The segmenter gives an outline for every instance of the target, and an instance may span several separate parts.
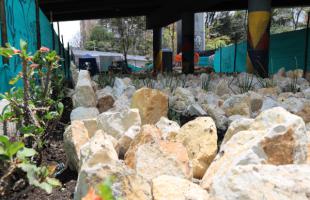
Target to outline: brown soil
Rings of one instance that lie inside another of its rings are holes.
[[[77,173],[72,171],[68,168],[56,177],[62,184],[62,187],[58,188],[54,188],[51,194],[48,194],[44,191],[38,188],[31,186],[27,185],[17,190],[12,191],[10,194],[5,197],[0,197],[1,200],[68,200],[73,199],[73,195],[76,183],[77,177]],[[63,145],[63,135],[65,127],[64,123],[60,123],[57,127],[53,134],[50,135],[49,141],[45,147],[42,153],[42,165],[49,166],[58,164],[62,164],[66,165],[66,157]],[[64,114],[61,121],[66,123],[70,120],[70,116]],[[71,113],[72,105],[69,104],[69,108],[65,108],[65,113]],[[64,102],[64,105],[68,105],[68,102]]]

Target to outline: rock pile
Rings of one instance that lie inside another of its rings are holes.
[[[255,78],[252,90],[240,94],[240,84],[233,77],[212,75],[209,85],[199,89],[201,79],[210,75],[192,76],[186,77],[186,88],[180,87],[174,79],[170,85],[176,88],[167,90],[165,77],[159,76],[154,88],[134,88],[133,81],[128,78],[117,78],[113,87],[108,86],[94,91],[91,78],[86,70],[79,73],[73,101],[76,108],[71,113],[71,124],[64,133],[65,148],[69,167],[79,173],[74,199],[80,200],[90,189],[112,175],[114,179],[112,186],[113,194],[125,200],[218,200],[303,199],[310,199],[310,112],[309,83],[296,72],[278,73],[269,88],[261,87],[259,79]],[[168,112],[171,109],[200,116],[182,125],[167,118]],[[297,77],[297,92],[289,89],[290,81]],[[236,78],[241,78],[248,75],[241,74]]]

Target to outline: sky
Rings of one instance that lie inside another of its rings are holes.
[[[72,40],[76,35],[80,33],[80,21],[68,21],[66,22],[61,22],[59,23],[60,31],[60,35],[63,35],[64,40],[64,44],[66,44]],[[57,23],[54,23],[54,28],[56,33],[58,33],[57,27]]]

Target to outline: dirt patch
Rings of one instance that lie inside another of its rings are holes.
[[[17,191],[12,191],[9,196],[1,197],[1,200],[68,200],[73,199],[73,196],[77,178],[77,173],[72,171],[67,168],[61,173],[56,177],[60,180],[62,184],[62,188],[55,188],[51,194],[48,194],[44,191],[40,189],[28,185],[24,187]],[[64,124],[59,124],[54,133],[53,133],[42,153],[42,164],[47,166],[56,165],[62,165],[62,164],[66,165],[66,157],[65,152],[63,146],[63,138],[64,128],[65,128]]]

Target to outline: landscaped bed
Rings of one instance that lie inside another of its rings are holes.
[[[308,199],[310,192],[310,97],[309,81],[303,78],[303,70],[286,71],[282,69],[267,80],[248,73],[230,74],[218,74],[214,73],[190,75],[170,74],[139,77],[116,74],[101,74],[92,78],[87,70],[78,71],[73,64],[71,68],[75,89],[68,89],[59,69],[60,58],[54,53],[43,47],[32,56],[27,53],[27,44],[21,41],[21,50],[10,47],[0,49],[0,54],[7,57],[20,56],[23,71],[11,83],[22,80],[24,87],[20,89],[14,89],[2,96],[1,105],[2,112],[1,119],[5,131],[0,135],[0,200],[31,199],[117,200],[208,200],[219,199],[223,200],[298,199]]]

